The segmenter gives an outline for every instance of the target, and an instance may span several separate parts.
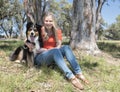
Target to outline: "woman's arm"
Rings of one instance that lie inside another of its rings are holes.
[[[47,33],[47,31],[46,33],[45,28],[44,25],[41,29],[41,34],[43,41],[49,40],[47,39],[49,38]]]
[[[58,40],[56,44],[56,47],[59,48],[61,47],[62,43],[62,31],[60,30],[57,31]]]
[[[62,44],[62,41],[60,40],[58,40],[56,47],[56,48],[60,48]]]
[[[33,44],[26,41],[24,42],[27,47],[28,47],[30,52],[32,52],[32,51],[35,47]],[[37,50],[37,53],[40,53],[47,50],[48,49],[42,48],[41,48]]]
[[[30,52],[32,52],[32,51],[35,47],[36,46],[31,43],[27,42],[25,42],[25,44],[29,49]]]
[[[37,53],[41,53],[45,51],[47,51],[47,49],[43,48],[39,48],[41,49],[37,50]]]

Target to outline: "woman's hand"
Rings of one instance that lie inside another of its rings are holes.
[[[47,49],[43,48],[39,48],[41,49],[37,50],[37,53],[41,53],[45,51],[47,51]]]
[[[43,27],[41,28],[42,32],[41,30],[42,34],[41,32],[43,40],[44,41],[48,40],[48,37],[49,39],[47,32],[45,31],[45,27]]]
[[[35,47],[36,46],[31,43],[26,42],[25,45],[27,45],[27,47],[28,47],[30,52],[32,52]]]

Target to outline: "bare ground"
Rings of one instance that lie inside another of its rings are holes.
[[[116,58],[111,55],[111,54],[104,52],[101,51],[101,53],[94,56],[96,58],[104,58],[105,61],[111,64],[118,66],[120,65],[120,58]],[[75,55],[78,59],[81,59],[81,56],[87,55],[86,54],[83,50],[83,52],[74,51]],[[93,55],[92,54],[92,56],[93,56]]]
[[[115,58],[111,55],[107,53],[103,52],[102,51],[102,56],[106,61],[107,62],[109,63],[117,66],[120,65],[120,58]]]

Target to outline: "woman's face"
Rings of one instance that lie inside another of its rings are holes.
[[[44,20],[44,25],[49,31],[53,26],[53,20],[52,16],[46,16]]]

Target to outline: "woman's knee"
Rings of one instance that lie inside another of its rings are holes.
[[[56,54],[60,53],[59,49],[53,49],[54,54]]]
[[[61,49],[54,49],[53,53],[53,57],[63,58],[63,56],[60,50]]]
[[[69,49],[70,50],[71,49],[69,45],[65,45],[63,46],[64,50],[68,50]]]

